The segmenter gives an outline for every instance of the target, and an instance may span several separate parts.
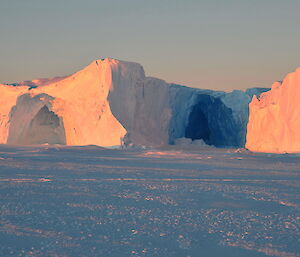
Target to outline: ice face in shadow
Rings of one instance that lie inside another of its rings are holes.
[[[170,144],[174,144],[176,139],[184,137],[189,138],[193,140],[202,139],[208,144],[216,146],[244,146],[246,131],[246,126],[248,119],[248,104],[251,99],[248,94],[242,91],[237,91],[229,96],[224,92],[197,89],[173,84],[169,84],[162,80],[145,76],[142,67],[136,64],[129,66],[126,62],[113,68],[112,75],[113,86],[109,96],[110,107],[114,116],[120,121],[127,131],[126,141],[130,141],[133,145],[140,145],[153,146]]]

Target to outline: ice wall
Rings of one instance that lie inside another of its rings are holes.
[[[281,153],[300,152],[300,132],[299,134],[300,125],[300,67],[294,72],[289,74],[284,78],[283,82],[277,82],[273,84],[272,89],[268,92],[264,93],[259,97],[254,96],[252,101],[250,104],[250,111],[249,122],[247,128],[247,139],[246,146],[250,151],[264,152]]]

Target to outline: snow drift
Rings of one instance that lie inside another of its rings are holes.
[[[252,151],[262,152],[283,153],[300,152],[300,132],[299,134],[300,125],[300,67],[294,72],[289,74],[284,78],[283,82],[277,82],[273,84],[272,89],[268,92],[264,93],[259,97],[254,97],[250,105],[250,115],[247,130],[248,130],[246,147]]]
[[[259,94],[267,89],[252,89],[245,92],[241,91],[235,91],[228,93],[218,91],[202,90],[168,83],[156,78],[146,77],[142,66],[136,63],[125,62],[109,58],[95,61],[82,70],[70,76],[51,79],[42,79],[7,85],[0,85],[0,144],[54,144],[114,146],[122,144],[153,146],[172,144],[179,138],[189,138],[193,140],[202,140],[207,144],[217,146],[244,146],[246,135],[246,127],[248,120],[248,105],[254,93]]]

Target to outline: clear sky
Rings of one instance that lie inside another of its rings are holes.
[[[0,82],[12,82],[71,74],[98,58],[111,57],[123,60],[139,62],[144,66],[147,75],[158,77],[167,81],[196,87],[223,90],[242,89],[255,86],[268,87],[275,81],[280,80],[289,72],[300,66],[300,0],[294,0],[95,0],[0,0]]]

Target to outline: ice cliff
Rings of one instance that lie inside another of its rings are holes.
[[[250,111],[249,122],[247,128],[247,140],[246,147],[250,150],[260,152],[287,153],[296,152],[300,152],[300,135],[299,131],[300,125],[300,67],[294,72],[289,74],[284,78],[283,82],[278,82],[274,83],[270,91],[264,93],[259,97],[254,97],[250,104]]]
[[[175,143],[176,139],[185,137],[194,140],[201,139],[207,144],[217,146],[244,146],[246,135],[246,127],[248,120],[248,105],[254,93],[258,95],[267,89],[252,89],[245,92],[241,91],[225,92],[197,89],[168,83],[156,78],[146,77],[142,66],[136,63],[125,62],[109,58],[95,61],[82,70],[70,76],[51,79],[43,79],[7,85],[0,85],[0,144],[52,144],[113,146],[123,144],[156,146]]]

